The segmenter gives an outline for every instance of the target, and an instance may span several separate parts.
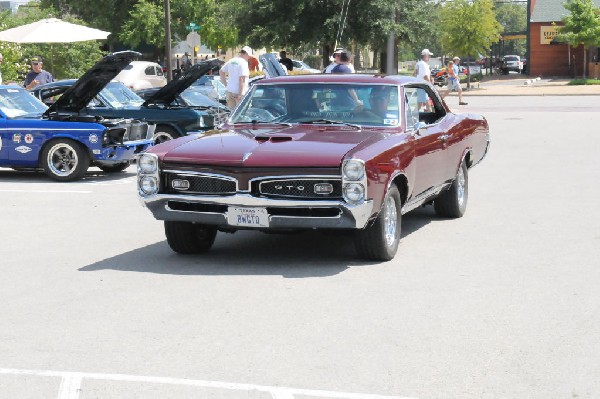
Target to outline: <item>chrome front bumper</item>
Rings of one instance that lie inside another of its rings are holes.
[[[291,229],[318,228],[361,229],[366,225],[373,212],[373,201],[369,200],[359,205],[353,205],[340,201],[315,201],[265,198],[255,197],[248,194],[239,193],[231,196],[209,196],[161,194],[140,197],[141,202],[152,212],[155,218],[159,220],[191,222],[212,225],[227,228],[240,228],[227,223],[227,207],[255,207],[266,208],[269,213],[269,229]],[[338,214],[334,216],[304,216],[273,214],[268,210],[282,211],[287,210],[297,211],[308,210],[339,210]],[[213,206],[219,206],[223,209],[211,211],[183,210],[173,208],[183,208],[192,209],[194,205]]]

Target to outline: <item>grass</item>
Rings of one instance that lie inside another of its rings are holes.
[[[600,79],[575,79],[573,80],[572,80],[567,84],[572,85],[600,85]]]

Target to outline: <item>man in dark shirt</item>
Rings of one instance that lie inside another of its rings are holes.
[[[37,56],[31,58],[31,70],[26,76],[25,80],[24,85],[27,90],[32,89],[41,84],[49,83],[54,81],[54,80],[51,74],[43,69],[43,65],[42,58]]]
[[[292,71],[293,69],[293,63],[291,59],[287,58],[286,51],[280,51],[280,57],[279,62],[285,66],[288,71]]]

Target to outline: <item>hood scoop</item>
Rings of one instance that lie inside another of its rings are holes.
[[[269,141],[273,143],[278,143],[292,141],[292,137],[288,136],[257,136],[256,135],[255,140],[260,143],[268,142]]]

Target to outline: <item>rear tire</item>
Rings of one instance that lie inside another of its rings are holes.
[[[77,180],[82,178],[90,165],[90,159],[88,153],[79,144],[72,140],[66,139],[58,139],[50,142],[45,145],[41,154],[41,162],[44,172],[50,177],[55,180],[63,182]]]
[[[167,241],[172,250],[180,254],[198,254],[207,252],[212,246],[215,240],[217,231],[216,227],[186,222],[165,221],[164,225]]]
[[[401,234],[401,198],[398,190],[396,186],[392,185],[388,191],[384,199],[381,210],[375,221],[371,224],[364,228],[355,232],[354,241],[357,252],[360,257],[367,260],[380,261],[387,261],[393,259],[397,251]]]
[[[452,218],[458,218],[463,216],[466,211],[468,198],[468,172],[465,161],[463,161],[456,176],[449,189],[440,194],[434,201],[434,205],[435,211],[438,216]]]

